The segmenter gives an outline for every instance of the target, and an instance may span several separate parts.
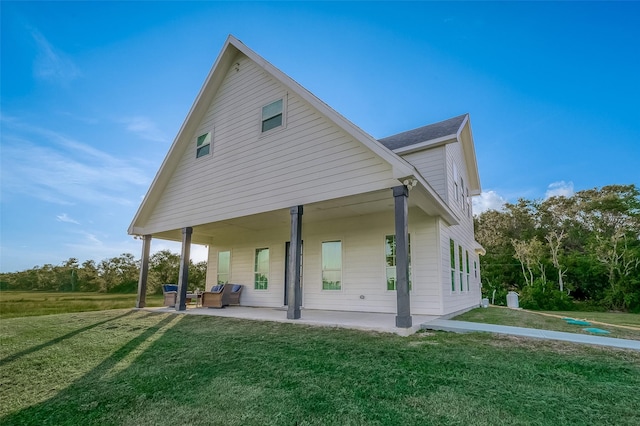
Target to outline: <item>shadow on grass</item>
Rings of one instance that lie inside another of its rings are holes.
[[[108,320],[100,321],[95,323],[78,329],[44,343],[26,349],[6,357],[0,360],[0,367],[10,362],[12,362],[22,357],[56,344],[99,326],[127,316],[132,314],[133,311],[129,311],[124,314],[107,319]]]
[[[176,316],[167,316],[151,326],[119,348],[115,352],[86,374],[50,399],[1,418],[0,425],[32,425],[53,424],[60,425],[67,424],[71,425],[84,424],[111,424],[102,420],[96,423],[95,418],[103,415],[110,409],[107,404],[99,407],[100,403],[95,400],[106,396],[96,389],[107,375],[121,362],[129,355],[155,335],[158,331],[181,318]],[[135,311],[131,311],[122,315],[83,328],[40,346],[45,347],[102,324],[125,317]],[[28,352],[34,352],[39,347],[35,347]],[[114,397],[112,393],[107,397]]]

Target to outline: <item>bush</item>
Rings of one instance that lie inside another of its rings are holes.
[[[110,288],[107,292],[110,293],[117,293],[121,294],[136,293],[138,288],[138,283],[134,281],[130,281],[128,282],[124,282],[114,286]]]
[[[550,282],[543,282],[540,280],[535,280],[533,285],[524,287],[520,293],[519,306],[525,309],[540,310],[554,310],[561,311],[572,310],[574,306],[572,298],[564,292],[559,291],[555,286],[555,284]]]

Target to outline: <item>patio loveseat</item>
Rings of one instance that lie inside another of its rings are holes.
[[[209,292],[203,292],[201,297],[202,307],[211,307],[220,308],[231,305],[240,305],[240,296],[242,292],[243,285],[237,284],[218,284],[220,285],[213,286]]]

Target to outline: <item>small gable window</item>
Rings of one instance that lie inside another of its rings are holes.
[[[198,135],[196,146],[196,159],[207,155],[211,152],[211,131],[204,134],[199,136]]]
[[[261,128],[263,133],[277,127],[282,126],[283,122],[283,98],[262,107],[262,119]]]

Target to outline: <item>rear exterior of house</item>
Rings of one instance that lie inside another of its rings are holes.
[[[145,237],[139,299],[144,300],[146,281],[145,263],[151,238],[183,241],[183,265],[191,242],[209,246],[207,288],[220,283],[243,283],[242,305],[280,308],[291,303],[290,293],[297,292],[303,309],[398,313],[401,304],[415,314],[446,315],[474,307],[480,303],[479,246],[474,239],[470,197],[481,193],[468,114],[376,141],[230,35],[128,230],[130,234]],[[408,266],[408,282],[399,271]],[[408,284],[408,295],[401,293]]]

